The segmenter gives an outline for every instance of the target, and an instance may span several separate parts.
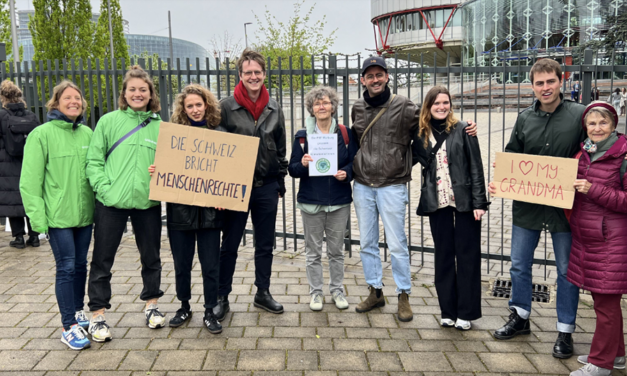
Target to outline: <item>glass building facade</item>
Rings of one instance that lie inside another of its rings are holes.
[[[439,28],[443,28],[447,21],[449,22],[447,26],[461,26],[462,22],[461,12],[458,12],[449,20],[451,13],[454,9],[454,7],[441,9],[423,10],[424,18],[419,11],[403,14],[394,15],[390,18],[384,18],[379,21],[379,26],[383,32],[387,31],[391,19],[391,24],[389,28],[389,33],[394,34],[417,30],[425,30]]]
[[[603,32],[607,29],[606,20],[609,15],[617,15],[627,11],[627,1],[623,0],[472,0],[462,4],[462,25],[464,29],[462,51],[465,66],[473,66],[502,65],[504,59],[509,66],[516,61],[529,65],[529,59],[517,57],[534,54],[538,56],[559,55],[566,58],[565,64],[572,64],[572,48],[583,42],[603,38]]]

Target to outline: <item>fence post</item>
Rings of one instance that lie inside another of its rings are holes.
[[[167,97],[168,92],[167,87],[168,89],[168,84],[166,78],[166,74],[162,72],[159,76],[159,86],[160,90],[159,90],[161,106],[161,112],[160,116],[163,121],[168,122],[169,120],[169,103]]]
[[[591,102],[591,98],[592,76],[593,69],[592,64],[593,53],[591,49],[587,48],[584,52],[583,76],[582,85],[582,102],[585,106]]]
[[[337,57],[334,55],[329,55],[329,61],[328,59],[329,64],[328,83],[329,86],[335,89],[337,89]]]

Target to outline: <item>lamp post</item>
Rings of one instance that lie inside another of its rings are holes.
[[[245,22],[247,23],[244,23],[245,35],[245,40],[246,48],[248,48],[247,36],[247,32],[246,27],[247,25],[251,25],[253,23],[249,22]]]
[[[15,4],[14,0],[10,0],[9,3],[10,8],[9,11],[11,22],[11,27],[12,47],[13,59],[15,66],[17,72],[17,67],[19,63],[19,49],[17,37],[17,28],[15,16]]]

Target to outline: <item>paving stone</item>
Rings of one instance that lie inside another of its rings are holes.
[[[183,371],[186,370],[200,370],[207,354],[207,351],[193,350],[165,350],[160,352],[159,356],[153,367],[154,370]]]
[[[151,350],[173,350],[178,348],[181,343],[181,340],[177,339],[155,339],[151,341],[149,348]]]
[[[439,352],[444,351],[456,351],[455,347],[451,341],[426,340],[425,340],[412,340],[408,341],[412,351],[419,352],[426,352],[435,351]]]
[[[29,341],[29,339],[25,338],[19,338],[15,339],[0,339],[0,350],[18,350],[25,346]]]
[[[259,322],[259,326],[272,326],[270,327],[279,326],[294,326],[299,327],[300,323],[299,313],[291,312],[286,312],[280,315],[264,312],[260,314]]]
[[[537,354],[524,354],[535,367],[538,370],[542,373],[565,374],[569,373],[569,369],[557,359],[551,355]]]
[[[289,327],[274,327],[274,338],[301,338],[314,337],[315,339],[316,333],[315,328],[307,328],[299,327],[301,328]]]
[[[419,339],[420,337],[417,331],[412,329],[388,329],[390,337],[394,339]]]
[[[323,312],[309,313],[311,312],[304,312],[300,314],[301,320],[301,326],[306,327],[316,327],[327,326],[328,324],[327,314]]]
[[[111,350],[143,350],[147,349],[150,344],[150,339],[116,339],[109,342],[107,342],[102,345],[102,349]]]
[[[335,350],[349,350],[372,351],[378,351],[379,349],[376,339],[363,339],[359,340],[351,339],[333,339]]]
[[[307,351],[289,350],[288,353],[287,369],[292,370],[318,370],[318,355],[316,351]]]
[[[129,351],[129,352],[124,360],[120,365],[119,370],[149,370],[152,366],[158,354],[158,351]]]
[[[244,337],[252,337],[256,338],[263,337],[272,337],[273,329],[272,327],[246,327],[244,331]]]
[[[368,365],[364,352],[354,351],[319,351],[320,361],[320,370],[336,370],[340,371],[344,370],[351,371],[368,371]]]
[[[346,328],[347,338],[361,339],[362,338],[370,338],[374,339],[383,338],[389,338],[389,335],[387,329],[377,328]]]
[[[509,353],[505,354],[487,353],[477,354],[488,370],[492,372],[509,372],[532,373],[538,372],[525,356],[521,354]]]
[[[346,329],[344,328],[331,328],[319,327],[315,329],[317,334],[320,338],[347,338]]]
[[[229,338],[226,345],[226,349],[229,350],[255,349],[257,345],[257,338]]]
[[[328,315],[329,325],[332,327],[370,327],[367,314],[351,313],[329,313]]]
[[[237,312],[239,313],[234,313],[229,326],[239,327],[242,326],[256,326],[259,318],[259,313],[241,313]]]
[[[333,350],[333,343],[332,339],[326,338],[303,338],[303,350]]]
[[[446,352],[445,354],[455,370],[458,371],[482,372],[486,371],[486,370],[481,361],[476,354],[468,352]]]
[[[248,370],[279,371],[285,369],[285,364],[286,352],[284,351],[268,350],[258,350],[254,351],[250,350],[241,350],[237,366],[237,370]]]
[[[234,370],[236,365],[238,355],[238,351],[220,350],[209,350],[202,370]]]
[[[71,362],[75,359],[79,352],[71,351],[49,351],[43,359],[42,358],[34,368],[34,370],[50,371],[61,370],[65,370]]]
[[[89,371],[92,370],[105,371],[117,369],[120,363],[127,353],[127,351],[119,350],[101,350],[97,351],[81,351],[73,363],[69,366],[69,370],[85,370]]]
[[[257,344],[257,349],[262,350],[302,350],[302,343],[301,339],[297,338],[259,338]]]
[[[476,341],[453,341],[454,346],[456,347],[458,351],[463,352],[488,352],[488,350],[482,342]]]
[[[407,340],[401,340],[393,339],[395,340],[383,339],[379,339],[378,342],[381,351],[393,351],[397,352],[399,351],[403,352],[410,351]]]
[[[216,350],[220,350],[224,349],[226,343],[226,339],[224,338],[194,339],[183,339],[180,345],[179,349],[196,350],[201,350],[205,349]]]
[[[497,341],[492,342],[487,342],[486,346],[491,352],[500,353],[535,353],[535,351],[529,344],[522,342],[515,342]]]
[[[399,352],[398,355],[405,371],[430,371],[451,372],[452,370],[451,366],[442,352]]]
[[[371,370],[376,371],[399,371],[403,370],[403,368],[397,354],[395,353],[371,352],[367,352],[367,357]]]

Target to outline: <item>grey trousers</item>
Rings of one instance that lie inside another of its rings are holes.
[[[306,263],[306,268],[307,276],[310,287],[310,294],[322,294],[323,282],[323,270],[321,260],[324,233],[327,239],[327,254],[329,262],[330,281],[329,286],[330,292],[339,291],[343,293],[344,265],[344,254],[343,247],[344,235],[350,211],[350,207],[348,206],[332,212],[322,212],[312,215],[301,211],[305,235]]]

